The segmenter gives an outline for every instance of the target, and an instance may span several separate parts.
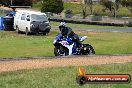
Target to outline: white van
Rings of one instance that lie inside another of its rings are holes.
[[[40,33],[40,32],[44,34],[45,35],[49,33],[51,28],[50,24],[49,23],[48,18],[45,13],[38,12],[25,10],[17,10],[17,11],[14,17],[14,30],[15,28],[18,34],[20,31],[27,33],[25,34],[28,35],[30,33]]]

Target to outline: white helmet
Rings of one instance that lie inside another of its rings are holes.
[[[66,23],[65,22],[61,22],[59,26],[66,26]]]

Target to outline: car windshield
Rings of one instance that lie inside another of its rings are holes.
[[[42,21],[40,22],[44,21],[48,21],[47,17],[44,15],[40,15],[32,14],[31,16],[31,20],[34,21]]]

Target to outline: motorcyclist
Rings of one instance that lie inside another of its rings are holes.
[[[72,41],[77,43],[77,47],[81,47],[81,43],[77,34],[74,33],[70,27],[67,27],[65,22],[61,22],[59,26],[60,31],[62,35],[62,37],[67,36],[69,36],[72,40]]]

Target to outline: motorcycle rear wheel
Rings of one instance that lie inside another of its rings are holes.
[[[87,44],[83,44],[84,48],[83,46],[83,55],[91,55],[95,54],[95,50],[94,49],[91,45]]]

